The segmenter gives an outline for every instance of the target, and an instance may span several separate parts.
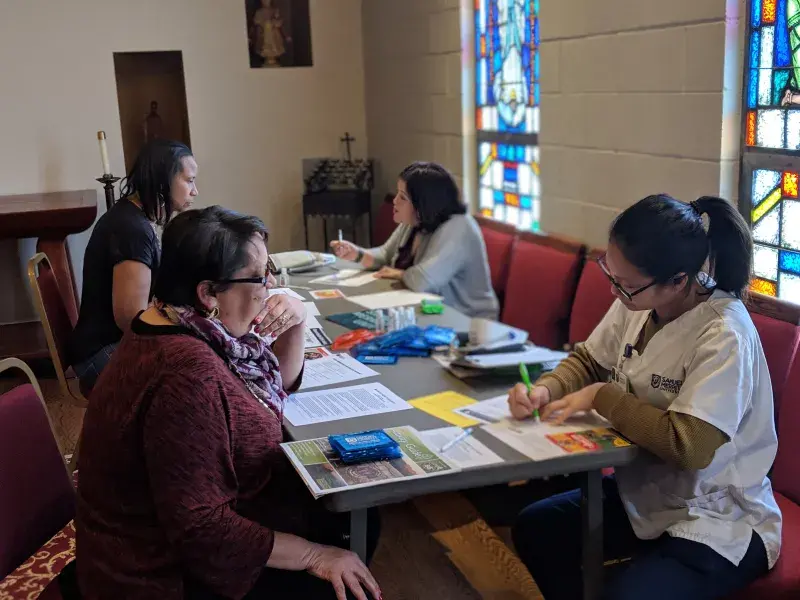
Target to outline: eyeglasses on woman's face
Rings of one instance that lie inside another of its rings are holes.
[[[619,283],[617,281],[611,273],[607,265],[605,255],[596,259],[596,262],[607,277],[612,285],[626,300],[631,301],[636,296],[656,285],[656,281],[655,279],[648,284],[633,291],[628,291]]]
[[[633,291],[628,291],[618,283],[610,271],[607,265],[605,255],[596,259],[596,261],[613,286],[626,300],[631,301],[634,297],[652,287],[657,283],[655,279],[648,284]],[[700,287],[710,292],[716,288],[716,282],[714,278],[704,271],[699,271],[695,278]]]
[[[214,283],[221,284],[247,283],[260,284],[265,287],[269,287],[271,276],[266,274],[265,276],[257,277],[242,278],[222,279],[217,281]]]

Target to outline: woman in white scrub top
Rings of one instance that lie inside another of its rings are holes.
[[[649,196],[624,211],[612,224],[607,255],[600,261],[617,299],[591,336],[552,372],[542,377],[529,394],[522,384],[511,391],[508,404],[515,418],[529,418],[535,408],[542,408],[542,418],[561,422],[575,412],[593,409],[610,421],[611,425],[643,450],[635,462],[604,479],[605,555],[609,582],[603,596],[617,600],[704,599],[727,597],[769,571],[779,556],[782,518],[767,477],[777,451],[770,377],[758,334],[741,299],[749,283],[753,247],[749,226],[731,204],[719,198],[703,197],[687,205],[665,195]],[[579,598],[582,590],[580,496],[577,490],[539,501],[521,512],[514,529],[515,546],[547,600]]]

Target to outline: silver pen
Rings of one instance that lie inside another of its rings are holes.
[[[438,451],[442,454],[446,452],[457,444],[461,442],[470,436],[476,428],[475,426],[462,430],[464,431],[455,438],[447,443]]]

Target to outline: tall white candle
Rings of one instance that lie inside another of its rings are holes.
[[[108,156],[106,141],[106,135],[104,131],[97,131],[97,137],[99,145],[102,164],[103,172],[104,175],[111,174],[110,163]]]

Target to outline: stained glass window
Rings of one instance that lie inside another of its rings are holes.
[[[746,98],[745,141],[748,146],[775,149],[800,150],[800,0],[751,0],[747,83],[745,92]]]
[[[478,143],[479,205],[481,214],[507,222],[526,230],[537,230],[539,226],[539,208],[540,196],[538,139],[539,123],[539,0],[475,0],[476,46],[476,127]]]
[[[796,302],[800,301],[800,201],[798,197],[798,184],[800,176],[797,172],[755,169],[752,176],[751,214],[754,242],[754,269],[751,287],[756,291]]]
[[[750,0],[747,16],[748,24],[747,53],[743,106],[744,145],[742,159],[743,166],[740,193],[742,212],[750,218],[755,243],[751,289],[800,304],[800,0]]]

